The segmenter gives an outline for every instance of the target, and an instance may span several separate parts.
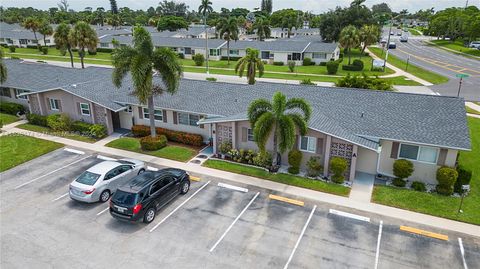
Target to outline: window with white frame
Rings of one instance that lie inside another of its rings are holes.
[[[109,43],[107,42],[101,42],[100,45],[100,47],[104,48],[108,48],[109,47]]]
[[[247,129],[247,141],[254,141],[254,136],[253,129],[249,129],[251,128]]]
[[[19,89],[14,90],[16,91],[16,94],[17,98],[26,100],[28,99],[26,95],[20,96],[19,96],[20,94],[29,92],[30,91]]]
[[[80,110],[82,115],[88,116],[92,115],[90,113],[90,107],[88,103],[80,103]]]
[[[50,43],[50,39],[46,39],[45,41],[46,45],[48,43]]]
[[[239,55],[239,50],[237,49],[230,49],[229,54],[232,55]]]
[[[300,150],[303,151],[307,152],[314,153],[316,152],[317,142],[317,138],[313,137],[305,136],[301,136],[300,139]]]
[[[154,119],[158,121],[162,121],[163,119],[163,114],[162,110],[156,110],[155,108],[154,113]],[[144,107],[143,110],[143,116],[145,119],[149,119],[149,109]]]
[[[431,163],[437,163],[438,149],[436,148],[423,146],[419,146],[406,144],[402,144],[401,143],[398,157],[401,158],[417,161]]]
[[[210,56],[218,56],[219,54],[219,50],[217,49],[210,49],[209,52],[210,52]]]
[[[316,52],[312,54],[312,58],[317,59],[326,59],[326,53],[316,53]]]
[[[49,99],[50,107],[51,110],[59,110],[60,106],[60,101],[57,99]]]
[[[195,114],[182,113],[178,113],[178,123],[184,125],[197,126],[197,122],[200,120],[200,116]]]

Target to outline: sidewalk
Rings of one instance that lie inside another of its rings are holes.
[[[100,153],[138,159],[143,161],[161,166],[172,167],[183,169],[198,176],[216,177],[231,181],[254,186],[286,194],[286,195],[297,196],[323,203],[328,203],[395,218],[411,221],[441,229],[445,229],[480,237],[480,230],[479,226],[432,216],[405,210],[372,203],[365,198],[356,199],[357,195],[353,194],[350,198],[338,196],[283,184],[248,176],[241,175],[205,167],[194,164],[175,161],[123,150],[103,146],[114,138],[108,137],[94,144],[23,130],[14,127],[23,122],[21,121],[3,127],[4,133],[19,133],[61,143],[67,146],[85,150],[94,151]]]

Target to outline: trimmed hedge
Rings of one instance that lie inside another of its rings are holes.
[[[140,140],[141,149],[147,151],[155,151],[165,147],[167,143],[167,139],[164,135],[160,135],[155,137],[148,136],[142,137]]]
[[[109,48],[97,48],[96,51],[99,52],[105,53],[109,53],[113,52],[113,49]]]
[[[349,71],[362,71],[364,69],[364,65],[363,61],[359,60],[360,59],[355,59],[351,65],[342,65],[342,70]]]
[[[196,66],[202,66],[204,64],[205,58],[203,54],[198,53],[194,55],[193,56],[192,58]]]
[[[288,162],[290,166],[288,169],[288,172],[292,174],[298,174],[300,170],[300,167],[302,159],[302,152],[301,152],[298,150],[293,150],[288,153]]]
[[[274,60],[273,65],[278,66],[283,66],[284,64],[284,62],[280,61],[275,61]]]
[[[48,116],[47,117],[47,126],[51,128],[52,130],[57,131],[70,131],[71,129],[71,119],[65,114],[52,114]]]
[[[329,74],[333,75],[337,73],[339,64],[337,61],[330,61],[326,63],[327,70],[328,74]]]
[[[319,66],[326,66],[327,64],[327,62],[321,62],[320,61]]]
[[[454,168],[443,166],[445,167],[440,167],[437,171],[436,178],[439,184],[436,187],[437,193],[445,195],[449,195],[453,194],[454,189],[454,185],[458,177],[458,173]]]
[[[157,127],[156,130],[158,135],[165,135],[168,141],[176,142],[188,145],[197,146],[203,146],[203,138],[201,135],[171,130]],[[134,125],[132,128],[132,132],[134,136],[139,137],[144,137],[150,135],[150,127],[143,125]]]
[[[46,127],[47,127],[47,117],[42,115],[34,114],[27,114],[27,119],[30,124]]]
[[[414,171],[414,167],[412,162],[408,160],[402,159],[398,159],[394,162],[393,167],[393,173],[397,178],[401,179],[405,179],[411,176]]]
[[[48,53],[49,48],[44,46],[44,47],[41,48],[41,51],[43,55],[47,55]]]
[[[426,188],[425,183],[417,181],[413,181],[415,182],[412,182],[411,188],[415,190],[415,191],[424,192],[426,191]]]
[[[230,56],[230,60],[233,61],[237,61],[243,57],[237,56]],[[222,55],[221,60],[228,60],[228,57],[227,56],[223,56]]]
[[[333,172],[332,181],[336,183],[341,184],[343,183],[345,179],[344,174],[347,168],[348,164],[346,160],[346,159],[339,157],[332,157],[330,160],[330,171]]]
[[[9,45],[9,50],[11,53],[15,53],[16,49],[16,47],[12,45],[10,47]]]
[[[397,187],[405,187],[406,185],[406,181],[400,178],[395,178],[394,180],[393,178],[392,184]]]
[[[306,58],[303,59],[302,65],[305,66],[315,65],[315,61],[314,63],[311,58],[306,57]]]
[[[0,102],[0,112],[7,113],[5,114],[17,115],[17,113],[21,113],[21,114],[25,113],[25,108],[20,104],[8,102]]]

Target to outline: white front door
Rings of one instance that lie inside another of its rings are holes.
[[[119,112],[120,123],[120,127],[124,129],[131,129],[133,125],[133,116],[132,112],[120,111],[122,112]]]

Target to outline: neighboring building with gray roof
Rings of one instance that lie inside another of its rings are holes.
[[[414,163],[415,173],[408,179],[434,183],[436,170],[443,165],[454,166],[459,150],[470,150],[470,141],[463,98],[366,90],[266,83],[259,82],[254,85],[247,85],[182,79],[177,93],[173,95],[167,94],[155,97],[155,120],[159,127],[203,135],[205,141],[211,141],[216,153],[221,143],[231,142],[234,148],[258,150],[253,138],[252,129],[247,119],[246,109],[253,100],[261,98],[270,99],[276,91],[282,91],[288,98],[297,97],[306,99],[312,105],[312,117],[308,124],[309,130],[306,136],[297,138],[296,147],[303,152],[302,168],[310,157],[318,157],[328,174],[329,159],[333,156],[345,158],[348,162],[347,178],[353,181],[356,173],[380,174],[391,177],[393,162],[399,158],[409,159]],[[27,90],[18,94],[17,98],[28,96],[28,105],[31,112],[46,115],[54,113],[66,113],[75,120],[105,124],[110,133],[119,128],[130,129],[133,124],[148,125],[148,110],[131,94],[133,85],[129,76],[125,79],[121,88],[117,89],[111,81],[112,69],[95,67],[77,69],[11,60],[5,60],[9,73],[7,81],[1,85],[2,100],[6,91]],[[282,164],[287,164],[287,152],[281,156]],[[268,141],[267,149],[271,148],[272,141]],[[162,83],[155,76],[155,83]]]
[[[55,45],[54,41],[53,36],[46,36],[44,41],[43,35],[37,32],[36,35],[38,40],[38,44],[33,32],[24,28],[19,24],[8,24],[4,22],[0,22],[0,45],[5,45],[19,47],[36,46],[39,44],[42,46],[51,46]]]

